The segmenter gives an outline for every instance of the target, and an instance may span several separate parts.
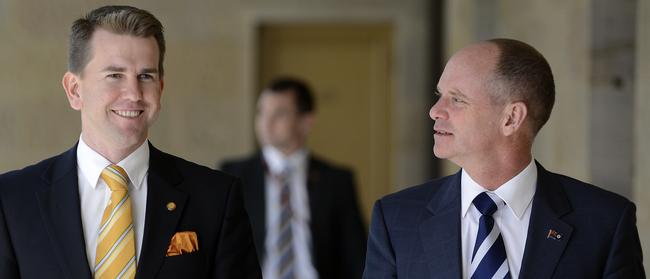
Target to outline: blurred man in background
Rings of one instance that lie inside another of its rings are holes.
[[[328,164],[310,153],[305,144],[314,121],[314,98],[308,86],[300,80],[293,78],[280,78],[275,80],[263,91],[258,100],[256,120],[256,131],[262,150],[247,158],[226,162],[221,169],[243,179],[245,205],[251,217],[255,241],[263,268],[264,277],[268,279],[281,278],[360,278],[363,268],[366,238],[365,228],[359,211],[353,174],[348,170]]]

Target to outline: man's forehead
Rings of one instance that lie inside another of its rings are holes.
[[[290,90],[273,91],[268,89],[263,91],[258,100],[258,108],[261,108],[265,106],[269,108],[288,110],[298,110],[296,97],[294,91]]]
[[[462,64],[465,64],[471,68],[491,68],[496,65],[497,61],[499,57],[499,49],[495,44],[489,43],[484,42],[468,46],[462,49],[452,56],[449,62],[454,62]]]
[[[495,44],[487,43],[479,43],[463,48],[452,56],[445,67],[441,80],[450,75],[459,76],[457,75],[469,76],[473,78],[489,77],[497,64],[499,56],[499,51]]]
[[[155,59],[159,59],[159,49],[154,36],[144,37],[126,34],[120,34],[101,28],[99,28],[93,32],[92,38],[89,42],[89,53],[91,60],[98,53],[121,56],[124,52],[123,51],[124,48],[133,49],[132,46],[137,46],[138,55],[144,55]]]
[[[156,49],[156,52],[160,52],[160,50],[155,37],[153,36],[139,36],[131,34],[125,33],[118,33],[103,27],[99,27],[95,30],[94,30],[89,41],[90,47],[91,50],[95,48],[102,48],[114,46],[116,42],[117,43],[126,41],[132,44],[145,45],[150,46]]]
[[[492,80],[494,70],[498,61],[499,51],[495,44],[487,43],[478,43],[464,48],[454,54],[445,67],[443,72],[437,85],[437,90],[442,94],[450,94],[457,95],[461,94],[465,97],[475,98],[474,94],[468,94],[474,92],[482,92],[488,82]]]

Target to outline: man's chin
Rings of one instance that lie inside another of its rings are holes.
[[[125,129],[127,130],[122,130],[116,138],[118,144],[123,147],[138,146],[142,144],[147,138],[147,132],[139,129]]]
[[[433,151],[434,156],[440,159],[447,159],[446,153],[439,147],[437,148],[434,144]]]

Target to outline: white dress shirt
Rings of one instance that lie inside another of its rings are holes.
[[[278,225],[281,211],[280,206],[280,194],[281,186],[271,174],[278,175],[285,170],[289,170],[290,204],[293,212],[292,229],[294,256],[295,278],[310,279],[318,278],[317,274],[312,261],[311,248],[310,215],[309,199],[307,189],[308,154],[307,150],[301,150],[287,157],[278,150],[270,146],[265,146],[262,151],[269,172],[265,174],[266,221],[267,231],[265,242],[266,254],[263,265],[263,278],[268,279],[275,279],[277,274],[272,263],[273,259],[277,260],[279,256],[273,248],[274,241],[279,235]]]
[[[518,278],[523,257],[530,218],[533,197],[536,189],[537,177],[537,167],[532,159],[527,167],[514,177],[493,191],[488,191],[474,181],[466,171],[462,169],[461,184],[461,210],[462,262],[463,278],[468,278],[470,270],[471,257],[477,235],[481,213],[473,206],[472,202],[476,196],[483,192],[490,192],[495,194],[505,202],[507,206],[502,206],[492,215],[500,231],[504,242],[511,278]]]
[[[88,146],[84,141],[82,134],[77,147],[77,167],[82,222],[85,240],[88,263],[92,270],[94,269],[98,232],[102,217],[107,204],[110,199],[111,192],[107,185],[100,177],[101,171],[112,163]],[[144,227],[147,196],[147,178],[149,163],[149,150],[148,141],[145,141],[140,147],[117,164],[127,172],[129,179],[129,193],[131,201],[135,239],[136,262],[138,262],[142,243]]]

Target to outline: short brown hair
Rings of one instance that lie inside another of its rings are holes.
[[[72,24],[69,42],[68,70],[79,75],[90,60],[90,48],[89,43],[96,28],[103,28],[111,32],[118,34],[126,34],[141,37],[148,37],[153,36],[157,43],[159,50],[159,62],[158,69],[161,76],[163,75],[163,63],[165,51],[165,42],[163,34],[163,27],[159,20],[148,11],[128,6],[103,6],[92,11],[82,18],[78,19]]]
[[[532,122],[533,133],[537,133],[548,120],[554,105],[555,97],[555,88],[553,75],[550,66],[541,53],[531,46],[523,42],[511,39],[504,39],[500,38],[487,41],[495,45],[499,50],[499,56],[497,64],[495,68],[495,79],[502,86],[502,90],[496,94],[497,99],[516,100],[526,103]]]
[[[298,78],[285,76],[277,78],[270,82],[267,88],[268,92],[275,94],[283,94],[287,92],[294,94],[295,105],[297,109],[300,114],[305,114],[314,112],[315,108],[315,103],[313,94],[311,89],[306,82]]]

